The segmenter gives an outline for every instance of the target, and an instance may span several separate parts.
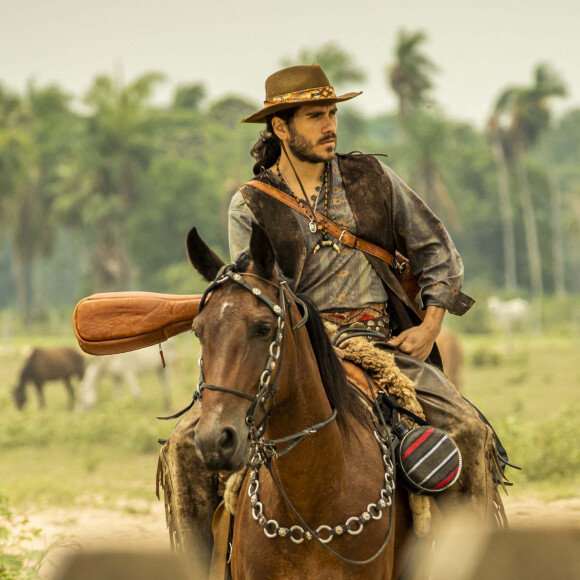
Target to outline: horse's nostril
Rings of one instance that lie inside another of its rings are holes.
[[[237,440],[237,436],[235,431],[232,427],[227,427],[223,429],[221,434],[218,439],[218,446],[224,451],[235,449]]]

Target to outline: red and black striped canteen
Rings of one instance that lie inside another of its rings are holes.
[[[440,429],[430,426],[421,426],[407,432],[402,437],[396,451],[398,473],[414,493],[432,495],[444,491],[456,482],[460,474],[462,466],[462,459],[460,451],[454,440],[446,433]]]

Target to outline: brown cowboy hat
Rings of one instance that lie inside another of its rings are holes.
[[[301,106],[307,104],[329,104],[349,100],[361,94],[361,92],[351,92],[337,97],[335,92],[322,68],[317,64],[311,65],[302,65],[289,67],[276,72],[268,77],[265,84],[266,96],[263,108],[250,116],[240,121],[242,123],[256,123],[265,122],[268,117],[280,110]]]

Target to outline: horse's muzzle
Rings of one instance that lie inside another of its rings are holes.
[[[195,431],[196,450],[199,457],[207,469],[213,471],[236,471],[242,468],[246,461],[247,457],[248,435],[247,429],[242,429],[242,433],[232,425],[222,426],[217,426],[210,428],[204,428],[204,425],[198,424]]]

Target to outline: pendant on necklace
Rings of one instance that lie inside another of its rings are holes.
[[[317,224],[313,221],[311,220],[309,224],[309,228],[310,232],[314,234],[315,233],[317,232]]]
[[[326,246],[331,247],[339,254],[341,254],[341,251],[338,245],[329,240],[321,240],[315,247],[312,254],[316,254],[321,248]]]

